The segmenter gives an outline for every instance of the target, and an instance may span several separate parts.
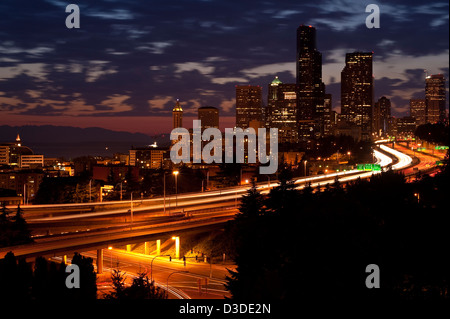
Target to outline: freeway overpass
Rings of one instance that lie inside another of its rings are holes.
[[[87,250],[98,249],[100,255],[102,249],[112,244],[127,244],[143,242],[157,238],[163,234],[167,236],[182,231],[198,229],[206,229],[220,225],[233,218],[237,211],[238,198],[247,191],[248,187],[235,187],[216,191],[179,195],[173,210],[175,197],[169,199],[157,198],[147,200],[127,201],[104,203],[96,203],[24,206],[24,216],[30,224],[84,223],[91,219],[98,219],[103,221],[120,216],[128,216],[128,222],[120,227],[109,227],[97,231],[72,232],[66,235],[37,239],[35,243],[27,245],[4,248],[0,249],[0,259],[9,251],[13,251],[16,256],[30,257],[40,255],[50,255],[70,253],[76,251],[80,252]],[[359,178],[367,178],[379,172],[352,170],[345,172],[340,172],[296,179],[295,183],[299,189],[310,183],[312,187],[334,182],[337,177],[342,183]],[[386,168],[390,166],[396,170],[404,169],[412,165],[412,157],[384,145],[380,144],[380,150],[374,150],[374,155],[381,167]],[[258,187],[262,193],[267,193],[272,188],[277,186],[278,182],[259,183]],[[171,206],[171,214],[162,214],[165,205],[168,210],[169,201]],[[390,157],[383,153],[390,154]],[[183,209],[184,213],[180,214]]]

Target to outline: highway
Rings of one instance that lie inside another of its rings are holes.
[[[35,243],[3,248],[0,249],[0,259],[9,251],[13,251],[16,256],[23,256],[30,257],[44,255],[50,255],[63,254],[78,251],[78,252],[93,249],[104,248],[112,244],[127,244],[146,241],[150,238],[157,238],[162,234],[175,234],[182,231],[194,229],[215,227],[233,218],[238,210],[229,209],[225,209],[211,214],[201,214],[168,222],[134,228],[129,226],[125,229],[107,229],[103,231],[88,233],[70,233],[66,235],[40,239],[35,239]]]
[[[411,147],[414,149],[418,147],[415,145],[408,148],[405,143],[397,143],[398,149],[403,153],[418,158],[419,163],[413,167],[408,168],[403,171],[405,176],[409,176],[418,174],[423,173],[427,173],[431,175],[439,171],[439,167],[436,165],[436,161],[442,161],[445,157],[445,153],[439,153],[411,150]]]
[[[108,211],[73,213],[73,204],[56,205],[61,208],[66,207],[70,208],[69,212],[50,217],[42,217],[34,218],[30,216],[25,217],[32,228],[39,223],[45,228],[59,227],[60,236],[35,237],[36,244],[13,248],[14,254],[27,256],[59,251],[81,249],[106,246],[112,242],[140,241],[151,235],[180,231],[200,227],[206,227],[224,223],[234,217],[240,196],[245,193],[249,186],[242,186],[222,190],[190,194],[179,194],[177,211],[185,210],[184,214],[162,215],[163,208],[162,199],[158,198],[144,201],[145,205],[136,201],[133,211],[134,219],[132,224],[130,213],[127,209],[115,209]],[[352,170],[353,171],[342,172],[299,178],[294,181],[298,188],[303,188],[308,182],[313,187],[334,182],[336,177],[343,182],[361,178],[367,178],[379,172]],[[381,144],[382,150],[397,157],[397,163],[394,165],[395,169],[403,169],[411,165],[412,161],[411,157]],[[385,168],[393,162],[389,157],[374,149],[374,154],[380,164]],[[277,187],[278,181],[257,185],[261,192],[266,193],[273,187]],[[88,224],[88,219],[94,219],[102,226],[79,228],[71,223]],[[113,219],[117,216],[121,216],[116,224],[108,225],[106,221]],[[54,205],[39,205],[40,209],[46,210],[49,206],[54,208]],[[0,258],[6,253],[7,249],[0,249]],[[78,204],[85,207],[89,205],[97,205],[92,203]],[[67,227],[72,227],[71,232],[67,232]],[[152,202],[160,204],[147,205]],[[130,205],[129,201],[124,203]]]
[[[248,185],[230,188],[198,193],[179,194],[175,203],[175,196],[166,197],[165,203],[162,197],[144,200],[124,201],[119,201],[103,203],[84,203],[74,204],[40,205],[23,206],[24,216],[28,222],[34,223],[70,220],[80,220],[86,218],[97,218],[119,216],[128,216],[131,221],[131,209],[134,217],[145,212],[149,216],[163,216],[164,206],[166,209],[166,216],[170,214],[209,208],[214,204],[222,207],[222,203],[235,204],[241,195],[245,193],[249,187]],[[347,181],[359,178],[366,178],[380,172],[374,171],[367,172],[356,170],[339,172],[308,177],[297,178],[294,182],[301,188],[310,182],[312,186],[320,184],[324,185],[328,183],[333,183],[336,177],[343,181]],[[412,159],[411,157],[381,144],[380,148],[393,156],[397,157],[398,161],[392,168],[398,170],[403,169],[411,165]],[[381,166],[385,168],[392,163],[392,159],[377,150],[374,150],[374,155]],[[263,193],[267,193],[272,188],[278,186],[278,182],[273,182],[269,183],[260,183],[257,187]],[[12,210],[16,207],[8,207]]]

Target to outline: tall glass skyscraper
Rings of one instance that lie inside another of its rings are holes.
[[[373,118],[373,81],[372,52],[355,52],[346,54],[345,66],[341,74],[341,114],[346,121],[356,124],[361,130],[361,139],[366,140],[371,139]]]
[[[301,25],[297,30],[297,50],[296,73],[296,78],[298,90],[297,95],[297,113],[299,132],[299,139],[303,141],[322,134],[320,130],[323,112],[320,112],[324,104],[325,86],[322,80],[322,54],[317,50],[316,43],[316,29],[311,26]]]

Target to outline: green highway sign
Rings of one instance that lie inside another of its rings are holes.
[[[444,164],[443,161],[436,161],[436,165],[439,166],[443,165]]]
[[[367,170],[377,171],[381,171],[381,167],[380,164],[372,164],[368,163],[366,164],[357,164],[357,170],[362,170],[369,171]]]
[[[449,149],[449,146],[435,146],[435,150],[445,150]]]

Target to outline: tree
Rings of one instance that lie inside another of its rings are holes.
[[[76,264],[80,270],[80,289],[71,289],[71,295],[75,298],[79,300],[83,299],[88,300],[97,299],[97,287],[96,283],[97,277],[94,268],[93,263],[93,259],[89,257],[86,257],[78,253],[75,253],[72,259],[72,264]]]
[[[126,279],[125,275],[126,273],[118,269],[113,269],[111,275],[111,279],[113,288],[112,292],[109,293],[104,295],[105,300],[106,299],[124,299],[125,297],[125,281]]]
[[[447,231],[450,226],[450,218],[447,212],[449,187],[447,173],[443,172],[433,177],[428,177],[414,183],[406,183],[403,175],[390,171],[372,176],[371,180],[360,180],[345,186],[335,185],[315,194],[309,186],[296,196],[288,195],[292,190],[285,186],[277,189],[271,202],[267,201],[267,209],[271,212],[249,218],[242,218],[242,214],[236,217],[227,228],[229,236],[234,242],[236,271],[231,271],[227,281],[227,288],[235,299],[269,300],[286,299],[298,301],[340,299],[365,300],[408,299],[450,299],[450,256],[441,252],[450,250]],[[381,269],[381,289],[366,289],[366,266],[373,263]],[[241,207],[253,207],[248,202]],[[245,197],[243,202],[253,198]]]
[[[19,203],[17,209],[16,214],[13,219],[14,220],[11,226],[13,233],[14,240],[14,244],[25,244],[33,242],[33,240],[31,236],[31,232],[28,227],[28,225],[26,221],[23,217],[22,210]]]
[[[109,293],[104,295],[104,299],[123,300],[152,299],[166,299],[167,295],[165,291],[159,287],[156,286],[155,282],[150,280],[145,272],[139,273],[137,277],[133,279],[131,286],[127,287],[125,285],[126,277],[126,273],[121,271],[122,270],[113,269],[111,276],[112,283],[113,287],[113,291]]]
[[[150,281],[146,273],[144,272],[142,273],[138,273],[138,277],[134,278],[132,283],[130,287],[125,288],[125,293],[126,299],[166,299],[167,295],[165,291],[161,288],[156,286],[155,281]]]
[[[14,217],[9,216],[9,212],[5,205],[2,206],[2,211],[0,215],[0,247],[5,246],[5,247],[10,246],[18,245],[33,242],[28,226],[25,220],[22,215],[22,210],[18,204],[16,215]]]
[[[269,211],[273,213],[282,214],[287,214],[293,211],[294,207],[291,206],[296,204],[296,199],[299,194],[292,178],[292,173],[288,166],[285,165],[281,167],[279,175],[279,185],[271,190],[268,197],[266,201],[266,205]]]
[[[239,209],[239,213],[237,218],[249,218],[251,219],[262,215],[265,213],[264,202],[264,198],[257,188],[254,180],[252,180],[252,186],[242,198]]]

